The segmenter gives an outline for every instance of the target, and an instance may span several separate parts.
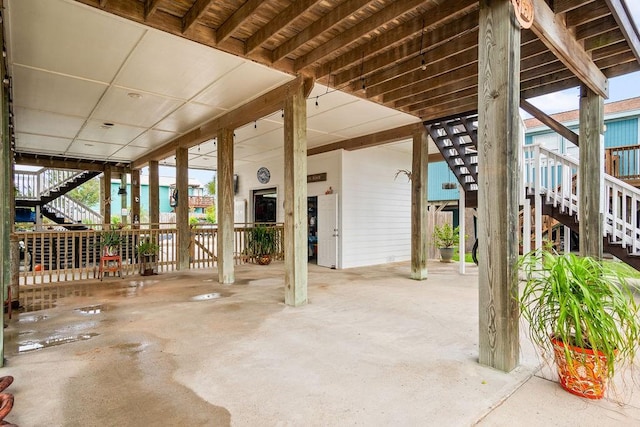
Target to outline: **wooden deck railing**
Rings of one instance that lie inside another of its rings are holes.
[[[100,240],[103,226],[97,225],[94,229],[69,231],[55,230],[19,232],[15,233],[21,247],[19,285],[28,285],[99,278],[98,268],[102,251]],[[136,251],[138,244],[146,239],[156,242],[160,248],[155,260],[157,273],[161,273],[177,270],[177,229],[175,224],[144,224],[138,229],[119,229],[122,240],[119,250],[123,267],[123,276],[131,276],[139,274],[141,261]],[[202,225],[191,228],[190,261],[190,268],[211,268],[216,266],[217,256],[217,225]],[[246,256],[247,233],[253,225],[244,225],[235,227],[234,246],[234,258],[237,264],[251,263],[255,261]],[[279,224],[275,226],[277,238],[275,260],[283,260],[283,226]]]
[[[640,184],[640,145],[633,145],[631,146],[614,147],[605,149],[605,172],[610,175],[626,182],[630,182],[633,186]]]

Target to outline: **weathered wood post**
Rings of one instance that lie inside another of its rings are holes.
[[[285,304],[292,306],[299,306],[307,303],[308,267],[307,251],[308,243],[307,208],[307,141],[306,100],[304,94],[304,89],[301,85],[285,98],[284,119],[284,138],[285,208],[284,234],[285,278]]]
[[[579,121],[580,130],[579,137],[579,155],[580,159],[579,170],[579,221],[580,255],[585,256],[591,256],[600,259],[603,253],[603,222],[601,201],[604,175],[604,142],[603,137],[604,127],[603,98],[584,85],[581,87]]]
[[[178,202],[176,208],[176,223],[178,239],[177,250],[177,266],[178,270],[185,270],[189,269],[189,245],[191,241],[191,231],[189,221],[188,172],[188,149],[183,147],[176,148],[176,189],[178,196]]]
[[[223,284],[231,284],[235,282],[234,261],[234,197],[233,184],[234,152],[233,129],[222,128],[218,131],[217,144],[218,155],[217,160],[218,198],[218,219],[217,254],[218,281]]]
[[[141,190],[140,179],[140,169],[133,169],[131,172],[131,223],[133,229],[139,229],[140,225],[140,194]]]
[[[112,173],[111,166],[107,165],[104,168],[102,182],[102,207],[103,223],[108,225],[111,221],[111,179]]]
[[[428,145],[427,132],[423,125],[413,133],[412,171],[411,176],[411,201],[412,205],[411,238],[411,278],[415,280],[423,280],[427,278],[427,260],[428,256],[427,247],[427,207],[428,151]]]
[[[153,227],[158,225],[160,221],[159,214],[159,162],[154,160],[149,162],[149,221],[152,226]]]
[[[519,345],[518,326],[518,284],[516,267],[518,252],[518,155],[520,76],[520,29],[510,0],[480,0],[479,38],[478,137],[479,170],[478,174],[479,288],[479,363],[509,372],[517,366]]]

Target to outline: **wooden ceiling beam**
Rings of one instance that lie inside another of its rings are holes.
[[[577,40],[583,40],[587,38],[596,36],[610,31],[616,27],[617,25],[613,16],[609,15],[596,21],[576,27],[575,31],[575,35]]]
[[[624,35],[639,63],[640,61],[640,34],[638,34],[638,26],[640,23],[634,23],[628,8],[621,0],[605,0],[612,12],[612,14],[620,29]]]
[[[455,55],[442,58],[444,59],[436,61],[430,60],[425,54],[425,63],[423,67],[418,59],[414,60],[416,70],[406,74],[401,78],[386,81],[380,84],[371,86],[367,79],[367,97],[374,97],[400,88],[428,78],[433,78],[443,74],[449,73],[470,63],[478,61],[478,50],[476,44],[469,49]],[[454,46],[454,43],[442,47]]]
[[[577,146],[579,145],[579,139],[577,134],[536,107],[524,99],[520,99],[520,107],[556,132]]]
[[[567,12],[576,9],[585,5],[593,1],[594,0],[554,0],[553,4],[554,8],[554,12],[557,14]]]
[[[570,31],[557,20],[553,12],[545,2],[544,0],[533,0],[535,18],[531,27],[538,37],[550,50],[554,52],[563,63],[586,85],[596,93],[606,98],[608,97],[608,80],[592,61],[589,55],[583,48]]]
[[[244,4],[231,15],[216,31],[216,36],[219,44],[220,43],[228,39],[234,31],[244,24],[263,2],[262,0],[247,0]]]
[[[607,5],[599,1],[586,4],[581,8],[570,11],[565,14],[566,27],[570,28],[592,22],[611,14],[611,12]]]
[[[413,55],[404,61],[375,73],[367,76],[366,80],[367,88],[372,88],[377,85],[389,82],[395,79],[402,79],[403,81],[411,79],[407,74],[410,73],[416,77],[422,78],[442,73],[442,67],[450,67],[450,71],[466,64],[470,61],[477,60],[478,51],[477,44],[472,44],[477,41],[477,33],[469,33],[453,42],[443,44],[431,51],[427,51],[424,56],[426,68],[424,70],[421,62],[421,58]],[[356,90],[360,88],[355,86],[358,82],[351,83],[351,89]]]
[[[305,44],[311,41],[325,32],[330,31],[336,26],[369,5],[369,0],[347,0],[334,9],[330,12],[301,31],[295,36],[278,46],[272,53],[271,61],[275,63],[281,60]]]
[[[584,49],[588,51],[612,45],[624,40],[624,36],[619,29],[614,29],[603,34],[601,34],[588,38],[583,41]]]
[[[182,19],[182,33],[186,33],[206,11],[214,0],[196,0],[192,7],[190,8]]]
[[[446,103],[452,99],[463,98],[467,98],[476,94],[478,89],[477,84],[464,88],[457,85],[447,93],[437,97],[426,97],[420,102],[413,104],[404,106],[403,109],[414,114],[418,114],[419,111],[439,105]]]
[[[99,1],[99,5],[102,9],[103,8],[107,5],[108,1],[109,0],[101,0]]]
[[[472,12],[461,19],[438,28],[425,34],[424,45],[429,48],[423,49],[426,62],[438,60],[432,52],[440,46],[452,43],[454,47],[437,50],[443,54],[454,55],[455,49],[463,50],[470,44],[477,45],[477,34],[478,12]],[[358,80],[384,68],[395,64],[406,58],[415,57],[419,68],[421,64],[420,53],[421,43],[419,38],[388,50],[340,73],[334,75],[333,80],[334,87],[340,87],[346,83]]]
[[[272,37],[280,32],[285,27],[315,6],[320,0],[299,0],[291,3],[285,10],[281,12],[273,19],[248,38],[245,44],[245,54],[249,54],[259,47]]]
[[[132,163],[132,167],[136,169],[142,168],[152,160],[161,160],[172,155],[177,148],[189,148],[216,137],[219,129],[236,129],[246,124],[257,120],[283,108],[286,97],[304,85],[308,80],[300,76],[231,111],[218,118],[209,121],[195,129],[138,158]]]
[[[461,80],[457,80],[445,85],[401,99],[387,104],[392,108],[401,109],[406,108],[405,111],[411,111],[411,105],[421,102],[427,99],[441,97],[452,91],[466,89],[472,87],[477,87],[478,81],[477,75],[471,75]]]
[[[413,19],[385,32],[359,48],[348,52],[320,66],[315,73],[317,79],[332,73],[336,73],[351,65],[387,49],[391,46],[405,41],[410,38],[421,35],[423,31],[425,35],[429,34],[433,29],[473,10],[478,6],[477,0],[456,0],[447,2],[430,10],[422,16]]]
[[[297,72],[311,66],[316,62],[348,46],[364,36],[397,19],[404,14],[411,12],[424,4],[425,0],[400,0],[390,3],[384,8],[358,23],[335,37],[330,39],[306,54],[294,61],[294,70]]]
[[[613,56],[624,52],[629,51],[629,47],[626,41],[622,41],[615,44],[597,49],[596,49],[591,52],[592,58],[595,60],[601,59],[609,56]]]
[[[444,117],[448,117],[462,115],[466,115],[473,111],[477,111],[478,106],[477,103],[477,97],[458,100],[446,105],[442,105],[432,108],[423,110],[417,113],[425,121],[431,121],[438,120]]]
[[[435,88],[449,84],[464,79],[473,75],[477,76],[478,68],[478,62],[473,62],[452,72],[431,78],[425,79],[410,86],[402,87],[393,91],[386,93],[382,96],[383,103],[394,101],[431,90]]]
[[[83,159],[72,159],[67,157],[43,155],[29,153],[15,152],[15,163],[21,165],[39,166],[40,167],[66,169],[96,171],[102,172],[106,166],[110,166],[114,172],[121,173],[128,172],[129,162],[116,162],[94,161]]]
[[[156,11],[158,7],[160,0],[145,0],[144,5],[144,21],[148,20],[150,16],[154,14]]]
[[[415,123],[396,128],[378,132],[371,134],[353,138],[309,149],[307,151],[308,156],[314,155],[330,151],[341,149],[351,151],[385,144],[400,141],[411,138],[412,134],[423,126],[422,123]]]

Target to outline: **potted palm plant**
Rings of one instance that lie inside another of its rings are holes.
[[[261,265],[269,265],[276,248],[276,229],[273,227],[262,225],[258,225],[249,230],[247,238],[247,245],[246,249],[247,255]]]
[[[154,275],[154,267],[156,254],[158,253],[160,247],[150,237],[146,237],[137,247],[137,252],[140,258],[140,274],[144,276]]]
[[[459,228],[457,227],[453,228],[451,224],[446,223],[441,226],[436,225],[434,228],[433,239],[434,244],[440,251],[441,262],[451,262],[453,257],[455,248],[459,242]]]
[[[600,399],[604,394],[606,383],[614,374],[616,364],[632,364],[640,341],[640,321],[638,317],[638,307],[634,299],[632,291],[624,277],[609,265],[590,257],[580,257],[573,254],[559,255],[543,248],[526,254],[520,261],[524,276],[524,283],[519,303],[521,315],[529,324],[528,332],[531,339],[545,357],[554,356],[562,387],[571,393],[593,399]]]
[[[100,244],[103,249],[105,254],[109,256],[118,255],[120,245],[122,240],[119,230],[110,229],[105,231],[101,233],[100,238]]]

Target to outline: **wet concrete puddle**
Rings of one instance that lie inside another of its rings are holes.
[[[221,298],[221,294],[219,293],[207,293],[209,294],[204,294],[195,296],[190,299],[193,301],[203,301],[217,299]]]
[[[50,337],[46,339],[38,341],[26,341],[18,343],[18,352],[23,353],[70,343],[80,341],[86,341],[100,334],[94,333],[88,333],[86,334],[81,334],[73,336],[66,336],[62,337],[58,336],[54,337]]]
[[[99,314],[102,312],[107,311],[111,308],[110,307],[106,305],[98,304],[100,305],[93,305],[80,308],[76,308],[74,311],[84,314],[91,315],[95,314]]]
[[[49,316],[43,315],[30,315],[26,316],[21,316],[18,320],[18,322],[25,323],[33,323],[43,321],[49,318]]]

